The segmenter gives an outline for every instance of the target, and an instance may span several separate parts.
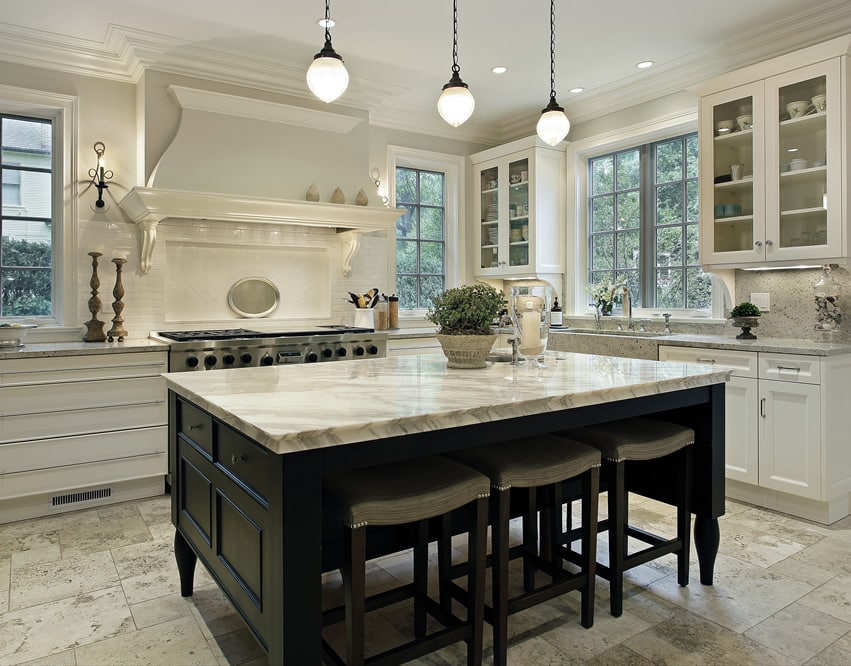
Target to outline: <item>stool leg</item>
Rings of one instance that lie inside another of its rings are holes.
[[[618,617],[622,615],[624,562],[627,548],[625,530],[626,513],[625,462],[610,462],[610,480],[608,492],[609,525],[608,534],[609,539],[610,601],[610,612],[612,616]]]
[[[509,545],[510,490],[492,491],[491,497],[492,507],[492,558],[493,562],[492,571],[493,618],[494,666],[507,666],[507,620]]]
[[[533,556],[537,553],[538,541],[537,493],[535,488],[531,487],[526,489],[527,504],[523,519],[523,571],[524,591],[531,592],[535,587],[535,570]]]
[[[484,615],[484,596],[487,540],[488,506],[488,498],[479,498],[472,506],[471,512],[470,529],[468,533],[468,621],[471,625],[471,635],[468,645],[467,666],[480,666],[482,662]]]
[[[413,552],[414,603],[414,630],[416,638],[423,638],[426,633],[426,612],[425,599],[427,595],[428,575],[428,520],[421,520],[415,525],[416,537]]]
[[[439,592],[439,599],[441,607],[445,612],[451,612],[452,602],[449,587],[451,581],[450,572],[452,564],[451,543],[451,524],[449,514],[443,514],[440,519],[440,534],[438,544],[438,570]]]
[[[585,583],[581,591],[581,625],[586,628],[592,627],[594,618],[597,534],[600,467],[594,467],[584,474],[582,480],[582,550],[583,560],[582,565]]]
[[[364,661],[365,607],[365,527],[345,530],[345,549],[348,555],[345,559],[341,572],[344,586],[346,622],[346,646],[347,664],[355,666],[362,666]]]
[[[692,468],[692,446],[686,446],[681,450],[680,454],[682,469],[680,483],[681,494],[677,512],[677,537],[683,545],[678,555],[678,582],[680,586],[687,586],[689,581],[689,561],[691,520]]]
[[[551,494],[552,502],[547,515],[549,522],[549,531],[552,535],[548,544],[549,548],[547,552],[550,563],[553,567],[561,571],[563,570],[563,560],[561,550],[561,536],[564,530],[562,516],[563,506],[564,502],[562,484],[559,481],[551,486]],[[557,577],[554,572],[551,579],[554,583]]]

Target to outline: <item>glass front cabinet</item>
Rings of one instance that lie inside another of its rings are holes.
[[[844,204],[843,172],[847,138],[842,128],[846,112],[844,57],[836,57],[702,97],[700,105],[701,263],[705,265],[789,265],[795,262],[844,258],[848,254],[842,209]]]
[[[494,277],[563,272],[563,242],[564,210],[563,198],[564,184],[564,151],[535,146],[536,140],[527,139],[470,156],[474,165],[474,209],[475,221],[474,243],[476,258],[475,275]],[[533,146],[522,150],[516,150],[523,145]]]

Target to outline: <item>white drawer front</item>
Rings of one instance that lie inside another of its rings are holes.
[[[135,404],[166,400],[167,392],[164,378],[158,376],[127,379],[48,384],[0,388],[0,416],[32,414],[46,414],[77,409],[84,410],[95,410],[101,407]]]
[[[820,384],[821,380],[820,373],[821,362],[818,356],[782,354],[759,353],[759,379],[769,379],[814,384]]]
[[[0,499],[57,491],[166,474],[168,467],[167,444],[167,426],[112,433],[57,438],[31,442],[0,445]]]
[[[157,352],[102,354],[98,355],[12,359],[0,360],[0,386],[12,386],[94,380],[114,378],[129,378],[143,376],[156,376],[167,371],[167,352]]]
[[[740,351],[668,346],[659,345],[659,360],[706,364],[715,366],[720,369],[731,370],[734,376],[757,378],[757,352],[746,352]]]

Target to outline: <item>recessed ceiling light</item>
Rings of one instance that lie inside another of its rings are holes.
[[[317,20],[318,25],[323,28],[333,28],[336,24],[335,20],[331,18],[327,19],[327,21],[324,17]]]
[[[644,69],[652,67],[655,63],[652,61],[646,60],[648,61],[643,61],[636,63],[636,67],[640,69]]]
[[[569,92],[573,94],[577,94],[583,92],[585,89],[582,87],[576,87],[569,89]]]
[[[507,72],[508,68],[505,66],[494,66],[491,71],[495,74],[502,74],[506,72]]]

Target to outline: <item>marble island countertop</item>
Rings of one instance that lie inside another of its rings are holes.
[[[287,453],[513,418],[726,382],[730,372],[699,365],[569,353],[547,355],[547,368],[494,362],[484,369],[466,370],[448,369],[442,353],[331,363],[250,368],[212,372],[166,373],[168,387],[274,452]]]

